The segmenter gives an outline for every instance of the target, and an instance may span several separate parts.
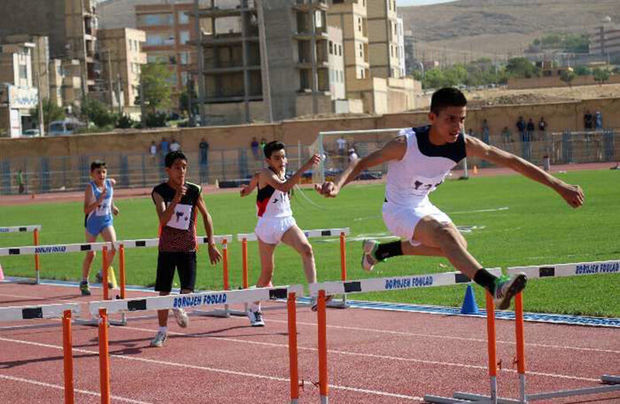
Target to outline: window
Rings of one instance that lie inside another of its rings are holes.
[[[28,76],[28,70],[27,65],[21,65],[20,63],[19,68],[19,78],[25,80],[27,80]]]
[[[358,31],[361,32],[362,32],[362,18],[360,17],[358,17]]]
[[[364,56],[363,49],[363,45],[361,44],[359,44],[359,55],[362,59]]]
[[[186,12],[180,12],[178,15],[178,23],[181,24],[188,24],[189,22],[189,18]]]
[[[181,31],[180,34],[180,43],[183,44],[187,44],[189,41],[189,31]]]
[[[181,52],[180,55],[180,62],[182,65],[186,65],[189,64],[189,53],[187,52]]]
[[[138,25],[152,26],[161,25],[173,25],[173,18],[172,14],[147,14],[143,15],[138,15]]]

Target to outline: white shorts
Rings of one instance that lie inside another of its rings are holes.
[[[256,236],[263,242],[269,244],[278,244],[286,231],[296,224],[295,219],[291,216],[284,217],[259,218],[255,231]]]
[[[404,207],[387,202],[383,204],[382,213],[385,225],[392,234],[401,238],[409,240],[414,247],[421,244],[413,239],[415,229],[419,221],[424,217],[429,216],[441,223],[452,223],[451,219],[443,212],[434,206],[427,198],[417,205],[409,207]]]

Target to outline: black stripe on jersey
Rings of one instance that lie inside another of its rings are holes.
[[[430,157],[442,157],[450,159],[457,163],[466,157],[465,140],[464,136],[461,132],[457,138],[456,142],[438,146],[439,145],[434,145],[430,142],[429,137],[430,126],[423,126],[425,127],[412,128],[415,133],[419,150],[423,154]]]

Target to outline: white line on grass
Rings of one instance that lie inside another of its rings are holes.
[[[286,378],[265,375],[252,373],[235,371],[210,367],[202,366],[173,362],[133,357],[117,354],[110,354],[110,357],[139,362],[150,363],[159,365],[209,371],[213,372],[238,376],[251,377],[268,380],[289,383],[290,379]],[[382,396],[392,397],[417,401],[423,401],[422,397],[409,396],[395,393],[363,389],[359,389],[354,387],[333,385],[328,386],[333,389],[351,391]],[[62,346],[53,345],[21,340],[0,337],[0,341],[11,342],[63,350]],[[73,351],[81,353],[98,354],[98,351],[94,351],[83,349],[73,348]],[[154,332],[154,330],[146,330],[149,332]],[[136,403],[142,402],[132,401]]]
[[[23,383],[27,383],[43,387],[56,389],[59,390],[65,390],[64,386],[42,382],[34,380],[5,375],[0,374],[0,378],[4,379]],[[150,404],[147,402],[134,400],[118,396],[111,395],[110,398],[114,400],[130,403],[139,404]],[[75,392],[88,395],[99,397],[102,395],[97,392],[86,390],[79,389],[75,389]]]

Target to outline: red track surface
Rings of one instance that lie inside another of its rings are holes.
[[[170,336],[164,348],[149,348],[149,342],[157,330],[156,318],[131,317],[127,326],[109,328],[112,402],[183,403],[211,402],[228,403],[284,403],[289,401],[287,328],[285,304],[269,304],[265,314],[267,326],[263,328],[250,328],[246,317],[217,318],[192,316],[189,329],[179,329],[171,316]],[[398,403],[419,402],[425,394],[451,396],[456,390],[486,394],[488,390],[485,319],[354,309],[342,310],[330,309],[327,314],[328,358],[330,401],[334,403]],[[527,392],[531,393],[561,389],[597,386],[601,374],[620,374],[620,330],[533,323],[526,323],[525,328],[526,340]],[[17,323],[0,324],[0,402],[27,403],[63,402],[62,334],[59,320],[30,320]],[[99,391],[97,331],[96,327],[73,325],[73,337],[76,402],[100,402]],[[300,377],[305,381],[300,403],[319,402],[318,388],[311,383],[318,381],[317,335],[316,315],[306,307],[298,307],[297,321]],[[62,301],[83,302],[88,300],[77,295],[77,288],[0,283],[0,306],[40,305]],[[498,374],[500,396],[516,398],[518,377],[511,363],[515,353],[513,321],[497,321],[498,355],[504,367]],[[620,402],[620,392],[605,395],[576,397],[553,402]]]

